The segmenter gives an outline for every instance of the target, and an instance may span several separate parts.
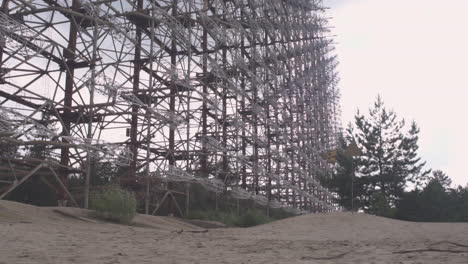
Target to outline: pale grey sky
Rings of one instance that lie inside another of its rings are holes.
[[[329,23],[333,26],[332,33],[336,35],[337,48],[340,64],[339,69],[341,80],[340,86],[342,95],[343,124],[351,122],[357,108],[366,113],[378,94],[382,96],[386,104],[408,121],[415,120],[421,128],[420,139],[420,155],[427,163],[428,168],[443,170],[452,178],[455,184],[464,185],[468,184],[468,117],[468,20],[468,0],[335,0],[324,0],[325,5],[329,6],[328,15],[334,17]]]

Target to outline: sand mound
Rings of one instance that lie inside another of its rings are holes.
[[[268,233],[268,232],[287,237],[302,237],[315,240],[376,240],[391,239],[416,240],[422,240],[435,238],[440,239],[458,238],[468,238],[468,224],[434,223],[420,223],[401,221],[370,215],[359,213],[332,213],[330,214],[313,214],[300,216],[286,219],[270,223],[262,226],[254,227],[255,231]]]
[[[51,213],[51,209],[40,207],[9,201],[4,200],[0,200],[0,222],[14,223],[17,222],[28,222],[35,223],[39,222],[60,221],[65,220],[61,216]]]
[[[90,210],[78,208],[64,207],[40,207],[14,202],[10,201],[0,200],[0,222],[9,223],[52,223],[83,222],[87,222],[91,224],[104,224],[105,222],[90,217]],[[199,230],[199,227],[186,223],[175,218],[170,217],[152,216],[139,214],[134,217],[134,225],[138,227],[145,227],[169,231],[190,230]]]

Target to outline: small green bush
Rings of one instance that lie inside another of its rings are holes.
[[[235,223],[236,226],[241,227],[250,227],[267,223],[271,221],[266,215],[258,210],[251,210],[253,209],[249,210],[244,214],[239,217]]]
[[[201,220],[210,221],[217,221],[225,224],[228,226],[235,226],[236,221],[237,223],[238,216],[233,212],[220,211],[210,210],[203,211],[201,210],[194,210],[190,212],[190,214],[186,217],[189,219]]]
[[[133,194],[116,186],[110,187],[105,189],[105,190],[93,193],[90,198],[90,209],[94,210],[97,216],[106,220],[112,221],[114,222],[127,224],[130,223],[136,214],[136,200]]]
[[[208,210],[204,211],[198,210],[191,211],[187,218],[191,219],[222,222],[228,226],[235,227],[250,227],[271,222],[273,219],[268,218],[265,213],[260,210],[250,209],[239,216],[233,211],[220,211]]]

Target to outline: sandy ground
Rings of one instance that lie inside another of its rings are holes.
[[[87,212],[81,209],[63,208],[41,208],[0,200],[0,264],[21,263],[98,263],[106,264],[117,263],[267,263],[397,263],[405,264],[420,263],[468,264],[468,223],[410,223],[361,214],[344,213],[308,215],[282,220],[270,224],[247,229],[227,228],[205,230],[170,218],[146,216],[138,216],[136,220],[140,227],[127,226],[91,221],[86,218]],[[422,250],[418,252],[400,252],[409,250]],[[70,217],[65,214],[73,215],[77,218]]]

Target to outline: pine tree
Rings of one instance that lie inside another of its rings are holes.
[[[364,209],[369,210],[371,205],[371,199],[377,192],[384,197],[390,207],[394,206],[396,201],[404,194],[404,190],[408,182],[420,182],[427,176],[428,172],[422,172],[425,163],[421,161],[417,154],[418,146],[418,136],[419,130],[415,122],[413,122],[408,132],[404,133],[405,121],[398,118],[395,112],[386,108],[381,97],[379,95],[376,101],[368,116],[364,116],[358,111],[355,117],[355,126],[351,126],[347,131],[347,137],[348,141],[356,141],[364,155],[354,158],[354,165],[356,177],[355,186],[356,189],[362,189],[362,194],[359,199]]]
[[[429,173],[432,171],[430,170],[423,171],[426,162],[421,162],[421,158],[419,158],[417,152],[419,148],[418,143],[419,136],[418,135],[420,131],[415,121],[413,121],[409,130],[406,136],[402,140],[400,147],[402,151],[402,159],[400,160],[398,165],[403,169],[403,173],[406,175],[406,179],[417,186],[422,186],[424,182],[427,182]]]
[[[440,170],[434,170],[429,178],[430,178],[430,181],[438,181],[444,188],[447,192],[452,184],[452,181],[448,175],[442,171]]]

